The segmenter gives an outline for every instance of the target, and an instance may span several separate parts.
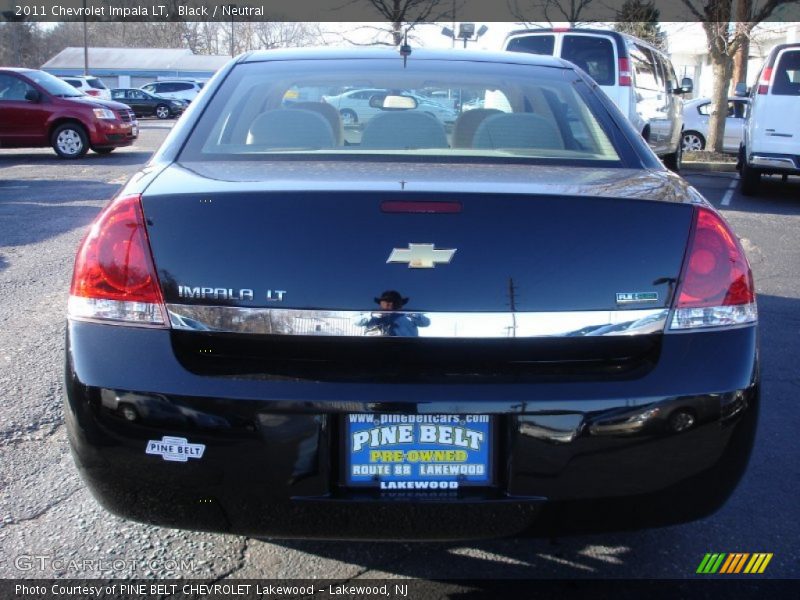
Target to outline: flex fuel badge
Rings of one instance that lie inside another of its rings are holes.
[[[189,458],[193,458],[197,459],[202,458],[206,446],[202,444],[190,444],[186,438],[164,436],[161,440],[151,440],[147,442],[146,454],[157,455],[161,455],[164,461],[187,462]]]

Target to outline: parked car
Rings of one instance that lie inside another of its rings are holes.
[[[109,90],[99,78],[92,76],[64,76],[60,78],[85,94],[105,100],[111,100],[111,94]]]
[[[751,105],[750,114],[744,129],[744,137],[739,153],[739,165],[741,172],[741,192],[746,195],[753,195],[758,192],[761,174],[800,175],[800,43],[778,45],[771,50],[758,76],[757,83],[749,92]],[[747,93],[743,86],[737,86],[737,95]]]
[[[503,48],[509,51],[557,56],[573,63],[589,74],[629,120],[668,167],[675,171],[679,171],[682,155],[682,95],[692,91],[693,83],[687,77],[679,84],[671,61],[665,53],[636,37],[614,31],[574,28],[544,28],[540,29],[514,31],[507,36]]]
[[[200,82],[185,80],[164,80],[145,84],[139,88],[151,94],[170,99],[183,100],[190,102],[199,94],[204,84]]]
[[[334,96],[323,96],[323,100],[338,109],[344,125],[352,125],[366,121],[380,113],[381,109],[370,105],[370,100],[374,97],[388,94],[389,89],[353,89]],[[458,112],[431,99],[410,92],[404,91],[405,96],[414,97],[417,103],[415,109],[432,115],[446,124],[453,124],[458,116]]]
[[[743,249],[724,218],[693,187],[665,168],[637,132],[583,71],[560,59],[522,54],[417,49],[403,58],[395,49],[277,49],[243,55],[224,66],[143,170],[133,176],[93,224],[77,255],[68,304],[65,415],[79,471],[104,506],[121,516],[164,526],[283,538],[453,539],[656,526],[704,517],[722,505],[744,472],[759,412],[758,331],[753,279]],[[375,116],[337,139],[339,114],[328,103],[307,101],[285,107],[286,91],[326,87],[374,89]],[[483,98],[489,90],[505,98],[509,112],[488,108],[463,112],[450,133],[441,121],[416,109],[407,91],[430,86]],[[204,417],[166,423],[163,414],[190,412]],[[157,418],[138,408],[158,405]]]
[[[160,119],[174,118],[180,115],[188,105],[188,102],[183,100],[174,100],[157,96],[140,89],[128,88],[116,88],[111,90],[112,98],[117,101],[127,104],[135,112],[137,116],[155,116]]]
[[[699,151],[705,149],[708,135],[708,124],[712,107],[711,100],[707,98],[700,98],[684,102],[683,117],[684,126],[683,137],[683,151]],[[737,153],[743,137],[743,130],[749,106],[749,100],[741,98],[729,98],[727,104],[727,115],[724,131],[723,152]]]
[[[51,146],[61,158],[75,158],[85,155],[89,148],[98,153],[106,154],[118,147],[131,145],[138,136],[138,124],[134,114],[126,105],[85,95],[64,81],[46,72],[28,69],[0,68],[0,147],[9,148],[38,147]]]

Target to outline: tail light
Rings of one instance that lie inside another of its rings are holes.
[[[632,84],[630,67],[629,58],[619,58],[618,63],[618,82],[620,86],[631,86]]]
[[[109,321],[126,324],[162,327],[167,327],[168,320],[150,249],[139,194],[117,199],[101,212],[80,247],[76,258],[69,299],[68,314],[70,318]]]
[[[670,329],[675,330],[738,325],[757,322],[757,315],[754,285],[750,268],[745,255],[735,235],[717,213],[707,208],[696,208],[695,221],[677,290],[674,314]]]
[[[571,28],[567,27],[555,27],[551,29],[553,30],[551,31],[558,33],[565,32],[569,32]]]
[[[96,97],[100,95],[100,91],[94,89],[90,89],[86,91],[88,95]]]
[[[757,93],[763,95],[768,93],[770,83],[773,70],[773,67],[765,67],[762,73],[758,83]]]

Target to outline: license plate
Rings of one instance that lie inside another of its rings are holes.
[[[407,415],[385,414],[352,414],[346,416],[345,436],[345,483],[350,486],[371,487],[389,491],[430,491],[451,490],[466,486],[484,486],[492,483],[491,437],[492,429],[489,415]]]
[[[132,129],[132,135],[135,137],[137,137],[139,133],[139,129],[138,126],[133,126]]]

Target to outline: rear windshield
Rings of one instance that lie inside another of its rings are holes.
[[[800,96],[800,51],[792,51],[790,52],[785,52],[781,57],[774,75],[774,81],[772,89],[772,94],[779,95],[791,95]]]
[[[45,89],[49,93],[55,96],[62,97],[77,97],[85,95],[78,91],[69,83],[55,76],[43,71],[31,71],[24,73],[27,77]]]
[[[95,89],[107,89],[106,87],[100,79],[96,78],[87,78],[87,82],[89,86]]]
[[[578,66],[591,76],[599,85],[613,85],[616,79],[613,43],[609,38],[596,36],[580,35],[565,35],[562,43],[561,58],[569,61]]]
[[[520,52],[543,55],[553,55],[555,39],[554,35],[531,35],[514,38],[508,42],[506,50],[511,51]]]
[[[576,78],[561,68],[460,61],[416,60],[411,57],[405,69],[401,59],[273,61],[238,65],[222,84],[196,126],[180,158],[187,160],[226,160],[236,156],[292,156],[325,155],[333,157],[390,155],[424,157],[433,161],[455,157],[507,159],[552,159],[560,161],[619,161],[618,154],[575,83]]]

